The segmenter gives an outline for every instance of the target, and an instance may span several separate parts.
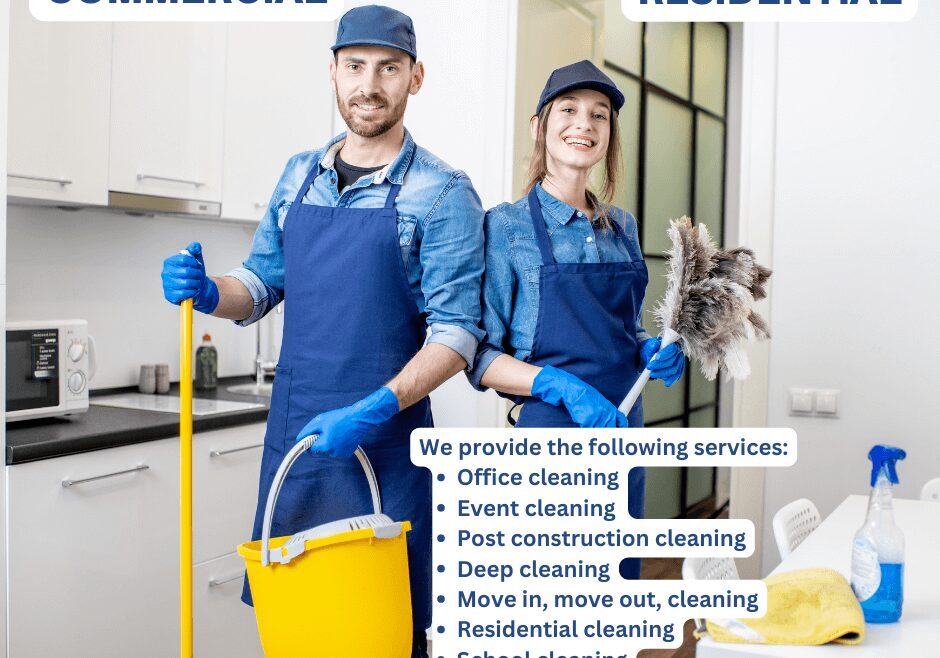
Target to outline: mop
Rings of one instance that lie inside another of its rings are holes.
[[[669,253],[669,268],[666,293],[653,312],[661,330],[661,349],[678,341],[688,358],[699,361],[702,374],[711,382],[721,370],[728,379],[744,379],[751,373],[745,349],[747,343],[770,336],[765,320],[753,310],[754,301],[766,298],[766,284],[772,271],[756,263],[753,251],[745,248],[720,249],[712,242],[704,224],[693,225],[689,217],[672,220],[668,234],[672,244]],[[619,407],[624,414],[629,413],[650,377],[650,369],[645,369]]]
[[[192,561],[192,440],[193,426],[192,403],[192,333],[193,299],[187,299],[180,304],[180,529],[180,658],[193,658],[193,639],[192,590],[193,586]]]

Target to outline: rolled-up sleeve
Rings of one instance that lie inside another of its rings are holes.
[[[430,333],[427,342],[443,344],[459,353],[471,367],[483,332],[480,328],[480,288],[483,269],[483,209],[479,198],[466,175],[456,172],[446,185],[424,220],[419,255],[422,271],[421,285]]]
[[[482,326],[485,336],[478,349],[472,370],[468,376],[471,385],[478,390],[483,391],[487,388],[481,384],[481,380],[486,370],[497,357],[506,353],[513,306],[514,275],[511,258],[511,249],[506,228],[503,224],[498,212],[489,211],[484,221],[485,259],[485,270],[482,287]]]
[[[283,299],[284,291],[284,263],[282,225],[282,219],[289,207],[289,183],[292,179],[298,156],[294,156],[288,163],[272,196],[265,214],[262,218],[254,234],[249,254],[242,266],[229,271],[225,275],[239,280],[247,289],[253,300],[253,308],[251,313],[246,319],[234,321],[238,326],[247,326],[261,319]]]

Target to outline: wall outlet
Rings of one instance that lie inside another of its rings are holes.
[[[815,412],[817,416],[838,417],[839,413],[839,401],[840,391],[829,389],[817,390],[815,394]]]
[[[811,416],[831,418],[839,418],[839,405],[840,391],[835,389],[821,389],[799,388],[789,388],[789,415],[794,416]]]
[[[790,415],[813,415],[815,399],[814,391],[810,389],[790,388],[789,393],[790,398],[789,405]]]

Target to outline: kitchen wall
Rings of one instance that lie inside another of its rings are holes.
[[[97,345],[97,372],[91,383],[93,389],[136,384],[140,363],[168,363],[173,381],[179,378],[179,310],[163,299],[160,275],[163,259],[196,239],[203,243],[208,271],[219,274],[241,263],[248,250],[254,226],[197,219],[134,216],[99,209],[71,210],[33,206],[9,205],[7,242],[8,316],[10,320],[67,318],[86,318]],[[208,331],[219,351],[219,376],[247,374],[254,370],[256,328],[242,328],[229,321],[196,313],[194,321],[194,343],[198,343],[203,331]]]
[[[940,102],[940,52],[935,44],[940,5],[921,2],[918,18],[909,23],[840,25],[782,24],[779,29],[772,314],[768,425],[795,427],[800,440],[798,464],[791,469],[766,469],[763,572],[779,563],[769,521],[780,506],[803,495],[813,500],[825,517],[849,494],[868,492],[868,450],[876,441],[905,447],[909,458],[899,466],[899,496],[915,498],[926,480],[940,475],[940,420],[934,411],[940,384],[940,346],[933,335],[940,320],[937,290],[940,243],[933,234],[937,220],[937,173],[940,169],[940,137],[935,110]],[[840,419],[795,418],[787,413],[787,391],[790,386],[841,389]]]

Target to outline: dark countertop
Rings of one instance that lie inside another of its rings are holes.
[[[179,436],[179,417],[173,413],[116,408],[90,405],[89,411],[65,417],[41,419],[6,423],[6,464],[10,465]],[[268,397],[234,394],[225,390],[228,386],[254,382],[251,376],[220,378],[216,389],[208,391],[196,390],[193,396],[197,398],[263,403],[266,407],[204,416],[193,416],[194,433],[266,421],[270,401]],[[91,401],[96,397],[137,391],[136,386],[92,391]],[[179,385],[174,383],[168,396],[179,395]]]

